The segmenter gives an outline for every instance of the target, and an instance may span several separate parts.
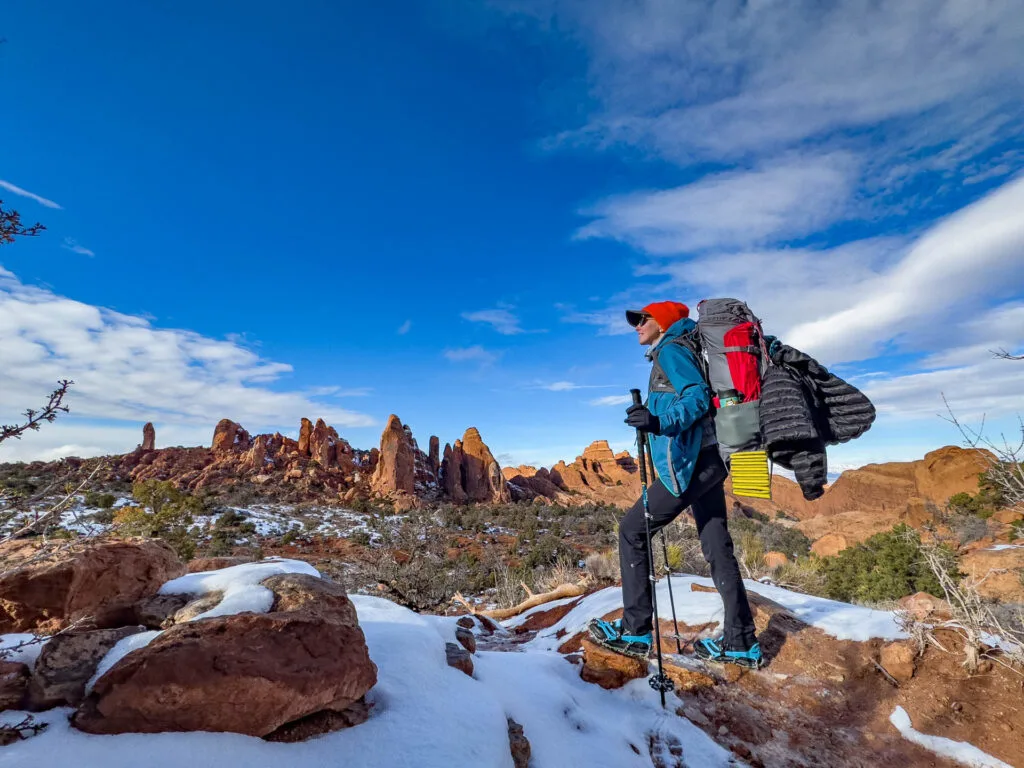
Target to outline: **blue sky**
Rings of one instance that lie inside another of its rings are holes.
[[[358,447],[374,446],[389,412],[397,413],[425,446],[429,434],[450,442],[474,424],[504,464],[569,461],[595,438],[625,449],[631,441],[618,400],[646,382],[646,367],[621,311],[654,300],[736,295],[748,301],[768,328],[866,389],[880,409],[879,421],[863,439],[829,452],[834,468],[913,458],[959,437],[940,417],[943,392],[960,415],[1012,433],[1024,405],[1020,363],[993,359],[989,350],[1024,348],[1024,11],[1019,2],[850,3],[826,12],[817,3],[572,1],[301,3],[105,3],[100,10],[77,3],[12,1],[0,22],[0,73],[6,86],[0,121],[0,197],[48,231],[0,250],[0,417],[9,422],[63,376],[75,379],[71,416],[0,450],[2,460],[123,452],[135,447],[145,421],[156,423],[158,445],[208,443],[217,419],[231,417],[251,430],[296,433],[300,417],[323,417]]]

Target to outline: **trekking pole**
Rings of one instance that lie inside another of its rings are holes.
[[[677,618],[671,581],[671,571],[667,549],[668,545],[665,531],[663,528],[661,533],[666,570],[666,577],[668,585],[675,637],[677,648],[677,653],[682,654]]]
[[[675,637],[677,648],[677,653],[682,654],[682,650],[672,587],[671,582],[671,570],[667,548],[668,544],[664,527],[661,532],[666,572],[666,577],[670,599],[670,603],[672,614]],[[655,473],[653,457],[648,451],[647,456],[650,462],[651,477],[655,478]]]
[[[637,428],[637,446],[639,462],[643,509],[644,513],[647,554],[654,620],[654,632],[658,673],[649,679],[650,686],[659,692],[662,708],[665,709],[665,693],[674,690],[674,682],[665,675],[660,640],[660,625],[657,604],[657,589],[650,523],[651,517],[649,509],[647,489],[647,457],[646,434]],[[631,389],[631,394],[634,405],[642,405],[640,389]]]

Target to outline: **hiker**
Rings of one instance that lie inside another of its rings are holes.
[[[694,647],[695,654],[707,660],[759,667],[762,660],[751,611],[727,526],[724,481],[728,472],[720,455],[710,414],[710,392],[693,351],[681,342],[696,326],[685,303],[663,301],[625,312],[627,321],[636,329],[640,344],[651,348],[645,355],[652,365],[647,404],[628,407],[625,423],[645,433],[656,474],[647,490],[651,535],[663,529],[689,506],[694,517],[704,557],[709,563],[714,583],[724,602],[724,632],[720,638],[698,640]],[[643,502],[642,498],[620,519],[619,542],[624,612],[622,620],[592,622],[591,634],[610,649],[646,659],[652,645],[653,609]]]

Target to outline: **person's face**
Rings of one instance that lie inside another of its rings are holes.
[[[636,328],[638,339],[640,345],[653,345],[661,335],[661,330],[654,318],[646,315],[642,322],[637,325]]]

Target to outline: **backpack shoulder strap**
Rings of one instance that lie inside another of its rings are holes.
[[[670,340],[668,344],[682,347],[690,352],[693,356],[702,376],[707,380],[706,362],[704,361],[698,332],[695,328],[693,331],[681,335]],[[665,392],[676,393],[675,389],[659,363],[660,350],[651,350],[649,354],[652,364],[652,369],[649,384],[649,392]]]

